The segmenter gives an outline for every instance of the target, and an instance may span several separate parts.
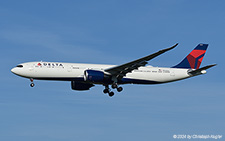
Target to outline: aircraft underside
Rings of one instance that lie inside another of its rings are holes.
[[[30,86],[33,87],[34,87],[33,79],[40,80],[45,80],[62,81],[71,81],[71,86],[73,90],[78,90],[82,91],[84,90],[88,90],[96,84],[105,86],[105,89],[103,91],[104,93],[108,93],[110,95],[108,96],[113,96],[114,94],[110,88],[109,86],[110,84],[112,89],[116,89],[119,93],[120,92],[124,89],[118,85],[127,84],[158,84],[163,83],[165,82],[160,82],[148,80],[144,80],[131,78],[123,78],[116,83],[115,84],[112,80],[108,81],[100,82],[93,83],[95,82],[87,82],[81,77],[72,78],[50,77],[49,78],[44,77],[34,78],[30,79],[31,83]]]
[[[73,81],[85,83],[100,84],[104,84],[102,85],[106,84],[110,85],[114,83],[111,79],[111,81],[98,82],[94,83],[96,82],[87,82],[83,79],[85,78],[79,77],[81,78],[62,78],[58,77],[58,78],[56,77],[52,78],[48,77],[50,78],[43,78],[39,77],[41,78],[34,78],[32,79],[41,80],[46,80],[61,81]],[[148,80],[144,80],[131,78],[123,78],[117,82],[118,85],[123,84],[155,84],[166,83],[164,82],[160,82]]]

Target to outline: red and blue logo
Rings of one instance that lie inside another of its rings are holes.
[[[200,66],[203,59],[208,46],[208,44],[199,44],[188,56],[177,65],[172,68],[180,68],[195,69],[199,69]]]

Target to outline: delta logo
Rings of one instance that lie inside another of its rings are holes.
[[[45,62],[47,63],[38,63],[37,66],[41,66],[40,67],[42,66],[53,67],[63,67],[63,64],[61,63],[49,63]]]

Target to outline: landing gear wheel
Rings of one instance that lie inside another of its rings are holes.
[[[122,87],[118,87],[117,90],[119,92],[120,92],[124,89]]]
[[[110,90],[109,85],[102,85],[105,86],[105,90],[104,88],[103,93],[105,93],[105,94],[110,92]]]
[[[109,92],[109,96],[112,97],[114,94],[114,92]]]
[[[33,78],[30,78],[31,83],[30,86],[33,87],[34,87]]]
[[[31,87],[35,87],[33,86],[36,84],[32,83],[30,85]]]
[[[114,89],[118,87],[116,83],[113,83],[112,86],[113,90]]]
[[[109,89],[105,89],[104,88],[103,93],[107,94],[105,93],[109,93]]]

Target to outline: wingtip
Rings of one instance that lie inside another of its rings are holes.
[[[177,42],[176,44],[169,48],[171,49],[175,48],[178,44]]]
[[[171,47],[171,49],[176,47],[179,43],[177,43]]]

